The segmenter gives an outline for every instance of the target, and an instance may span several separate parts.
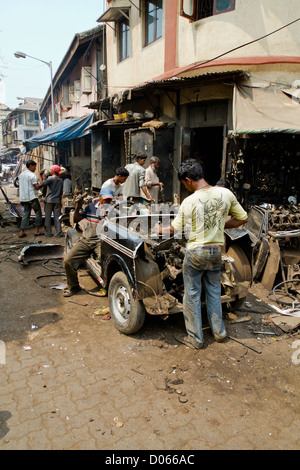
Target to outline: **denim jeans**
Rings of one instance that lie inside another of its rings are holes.
[[[28,202],[21,202],[24,208],[21,224],[21,229],[25,229],[28,227],[32,208],[34,211],[36,216],[35,219],[35,224],[34,222],[35,227],[41,227],[43,223],[42,218],[42,213],[40,204],[38,199],[37,198],[33,200]]]
[[[183,302],[183,310],[186,329],[189,335],[202,344],[203,341],[201,303],[202,281],[205,289],[205,295],[208,320],[213,334],[215,338],[220,340],[226,336],[225,326],[222,317],[221,290],[221,247],[216,246],[210,247],[199,246],[198,248],[192,249],[186,251],[183,267],[183,275],[185,290]]]

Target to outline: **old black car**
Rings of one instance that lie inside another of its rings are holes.
[[[174,313],[182,312],[183,287],[182,266],[185,253],[185,238],[158,236],[154,230],[154,225],[159,222],[169,226],[171,218],[176,215],[170,211],[150,214],[146,209],[131,209],[125,215],[113,212],[108,215],[99,235],[101,242],[101,254],[95,255],[86,261],[86,267],[101,286],[107,289],[111,316],[118,330],[125,334],[133,334],[140,330],[143,326],[146,314],[167,316]],[[222,254],[222,302],[233,307],[245,299],[251,278],[250,262],[239,245],[234,243],[234,239],[239,237],[233,236],[227,253]],[[66,249],[70,248],[80,236],[76,229],[69,229],[66,238]],[[238,258],[236,264],[234,258]]]

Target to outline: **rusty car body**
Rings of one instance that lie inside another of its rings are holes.
[[[151,213],[141,210],[134,214],[122,216],[109,214],[99,234],[101,249],[101,254],[95,255],[86,260],[86,267],[97,281],[108,290],[108,297],[111,316],[117,329],[125,334],[133,334],[140,330],[144,323],[146,314],[163,316],[165,318],[172,314],[182,312],[182,302],[184,290],[182,274],[182,265],[185,253],[185,239],[172,236],[158,236],[153,230],[155,223],[162,223],[167,226],[176,214]],[[242,303],[246,297],[251,278],[251,272],[250,263],[243,251],[235,243],[231,243],[230,249],[222,254],[222,270],[221,274],[222,288],[222,303],[232,306]],[[65,248],[69,249],[80,236],[75,229],[68,229]],[[241,256],[240,262],[236,264],[235,258]]]
[[[272,204],[253,205],[249,210],[247,224],[243,227],[243,231],[248,235],[251,241],[251,252],[248,251],[251,257],[252,271],[252,277],[253,281],[260,282],[269,290],[273,289],[275,283],[277,282],[289,284],[288,281],[300,280],[300,205],[292,204],[279,205],[275,208]]]

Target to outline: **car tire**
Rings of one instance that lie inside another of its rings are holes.
[[[19,188],[19,178],[20,177],[16,176],[13,181],[14,186],[17,188]]]
[[[227,255],[233,258],[235,261],[233,265],[234,278],[237,283],[244,283],[249,280],[249,286],[251,282],[251,266],[250,262],[243,249],[237,244],[232,244],[227,252]],[[244,298],[239,298],[232,302],[230,304],[232,310],[236,310],[241,307],[247,297],[242,297]]]
[[[79,240],[79,236],[78,232],[74,229],[69,229],[66,234],[65,245],[65,252],[68,253],[75,243]]]
[[[138,332],[142,327],[145,320],[146,312],[142,301],[135,299],[132,292],[132,289],[129,283],[126,275],[122,272],[117,272],[112,278],[109,284],[108,293],[108,297],[110,310],[110,314],[114,322],[117,329],[124,334],[129,335]]]
[[[257,280],[261,274],[266,263],[268,255],[270,248],[268,240],[265,238],[263,238],[254,246],[253,251],[252,272],[253,280]]]

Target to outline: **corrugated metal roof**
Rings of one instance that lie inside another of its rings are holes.
[[[166,85],[171,86],[178,88],[184,87],[188,84],[194,85],[195,84],[199,84],[205,82],[209,82],[225,80],[236,78],[237,79],[245,78],[249,75],[246,72],[240,69],[240,70],[221,72],[206,73],[200,74],[196,76],[190,77],[183,77],[173,76],[160,79],[149,80],[149,81],[139,85],[132,88],[131,87],[131,91],[136,91],[143,90],[148,87],[155,86],[155,87],[159,86],[162,87]]]
[[[170,77],[167,77],[150,80],[128,89],[124,90],[119,94],[122,95],[121,100],[126,99],[131,99],[134,94],[137,95],[146,91],[150,91],[159,88],[163,89],[164,88],[171,90],[178,90],[182,88],[195,86],[199,86],[203,84],[233,80],[240,80],[248,77],[248,73],[241,69],[233,71],[204,73],[191,77],[179,77],[170,74]],[[90,103],[88,107],[92,109],[97,109],[99,105],[103,106],[102,109],[109,109],[112,96],[96,102]]]

